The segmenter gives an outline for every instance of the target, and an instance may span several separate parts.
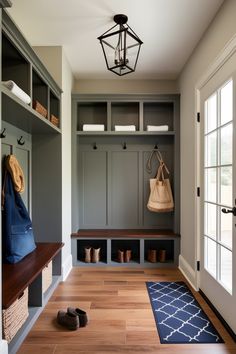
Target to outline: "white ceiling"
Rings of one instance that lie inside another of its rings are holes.
[[[32,46],[63,46],[75,77],[82,79],[113,79],[117,76],[107,70],[101,48],[97,37],[114,25],[113,16],[118,13],[126,14],[129,19],[128,23],[144,43],[141,49],[139,60],[135,73],[126,76],[130,79],[175,79],[178,75],[198,42],[223,2],[222,0],[87,0],[13,0],[13,7],[8,11]]]

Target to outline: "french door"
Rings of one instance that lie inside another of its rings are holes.
[[[236,56],[233,56],[224,66],[220,71],[215,74],[200,91],[201,107],[201,148],[201,184],[202,188],[201,199],[201,237],[200,235],[201,253],[200,287],[236,334],[236,237],[236,126],[235,122],[236,116],[236,72],[234,72],[236,65]]]

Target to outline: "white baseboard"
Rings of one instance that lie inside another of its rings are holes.
[[[62,279],[64,282],[67,278],[69,274],[72,269],[72,255],[69,255],[62,265]]]
[[[3,354],[8,354],[8,345],[6,340],[0,340],[0,353]]]
[[[198,291],[197,284],[197,278],[195,270],[192,268],[182,255],[180,255],[179,258],[179,269],[190,284],[194,289],[194,290]]]

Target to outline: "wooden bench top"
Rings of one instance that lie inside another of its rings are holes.
[[[58,253],[64,244],[62,243],[36,243],[37,246],[35,250],[18,263],[14,264],[3,264],[2,273],[3,280],[2,295],[3,308],[7,308],[16,300],[29,284],[31,284],[40,273],[45,267]]]
[[[174,238],[179,238],[180,236],[179,234],[175,234],[174,232],[170,230],[145,229],[85,229],[81,230],[77,230],[79,231],[75,233],[72,233],[71,237],[74,238],[120,238],[124,237],[131,238],[156,238],[154,239],[161,238],[169,237]]]

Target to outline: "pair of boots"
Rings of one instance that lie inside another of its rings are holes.
[[[100,261],[100,252],[101,248],[95,248],[89,247],[85,247],[85,262],[88,263],[96,263]]]
[[[132,252],[131,250],[118,250],[118,262],[122,263],[127,262],[129,262],[131,260]]]
[[[57,322],[61,325],[65,327],[70,330],[75,330],[79,328],[84,327],[87,325],[88,321],[88,317],[85,311],[82,310],[78,308],[74,308],[68,307],[67,312],[63,311],[58,311],[57,318]]]
[[[152,263],[156,263],[157,261],[161,262],[165,262],[166,260],[166,250],[159,250],[158,254],[157,255],[157,250],[155,249],[149,249],[148,252],[148,258],[147,256],[148,261]]]

